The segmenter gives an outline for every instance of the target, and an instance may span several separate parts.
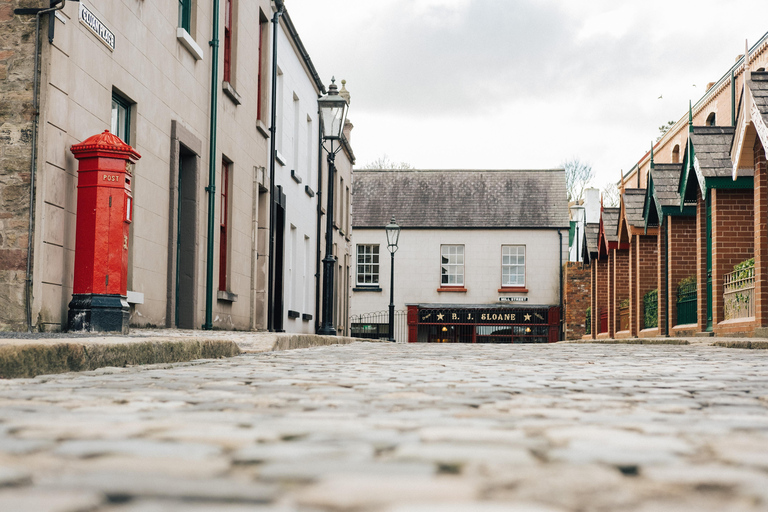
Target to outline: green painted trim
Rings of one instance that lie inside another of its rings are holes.
[[[692,205],[688,205],[681,208],[674,206],[666,207],[662,207],[662,211],[665,216],[682,217],[691,217],[696,215],[696,206]]]
[[[742,176],[734,180],[730,177],[706,178],[706,184],[708,189],[740,189],[745,190],[754,188],[754,178],[750,176]]]

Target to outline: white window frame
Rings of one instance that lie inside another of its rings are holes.
[[[510,244],[508,245],[502,245],[501,258],[501,273],[502,287],[526,287],[526,246],[519,244],[516,245]],[[513,271],[517,270],[522,266],[522,274]],[[522,275],[522,282],[518,282],[517,276]],[[520,252],[522,252],[522,263],[519,262]],[[505,259],[515,257],[514,263],[511,259]]]
[[[441,245],[441,263],[440,267],[441,271],[441,286],[454,286],[459,287],[464,285],[465,246],[454,244]]]
[[[378,287],[380,284],[380,272],[381,268],[380,249],[380,244],[357,244],[356,249],[356,286]],[[364,261],[367,256],[371,257],[371,261]],[[371,277],[370,281],[366,283],[366,277]],[[361,248],[363,251],[361,254]]]

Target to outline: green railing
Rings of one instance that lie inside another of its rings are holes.
[[[645,294],[643,299],[644,303],[644,328],[653,328],[658,327],[658,290],[655,289],[650,291]]]
[[[681,283],[677,290],[677,325],[689,324],[693,324],[697,323],[697,284],[694,280],[693,282],[685,282]]]

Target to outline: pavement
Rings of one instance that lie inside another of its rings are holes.
[[[610,344],[468,345],[367,343],[359,342],[180,363],[114,368],[0,381],[0,511],[71,512],[488,512],[507,511],[530,512],[710,512],[768,511],[768,350],[738,350],[706,345]]]

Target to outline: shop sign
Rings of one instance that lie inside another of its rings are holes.
[[[522,296],[507,296],[503,297],[499,297],[499,301],[504,302],[526,302],[528,301],[528,297]]]
[[[418,315],[419,324],[479,324],[492,323],[547,324],[547,310],[539,308],[535,309],[519,309],[503,308],[481,309],[420,309]]]
[[[83,24],[106,46],[113,52],[115,48],[115,35],[80,1],[79,8],[79,21]]]

